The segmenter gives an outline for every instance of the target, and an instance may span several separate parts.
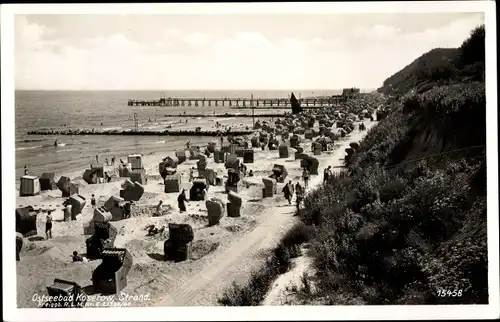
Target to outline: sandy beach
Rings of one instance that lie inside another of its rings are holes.
[[[158,163],[169,154],[163,153],[144,155],[143,163],[148,175],[148,181],[142,198],[132,206],[132,218],[111,222],[119,230],[114,246],[126,248],[133,257],[133,265],[127,277],[127,287],[122,291],[133,295],[150,294],[150,301],[135,301],[132,306],[164,306],[217,305],[217,299],[233,281],[244,283],[253,270],[265,260],[266,251],[276,245],[283,233],[294,224],[295,203],[289,206],[281,191],[284,184],[278,184],[278,193],[272,198],[262,198],[262,177],[268,177],[274,164],[284,165],[289,173],[286,180],[295,183],[301,179],[300,160],[294,160],[293,152],[288,159],[280,159],[277,151],[255,149],[254,163],[246,164],[248,170],[253,170],[254,177],[243,177],[244,189],[239,194],[243,201],[240,218],[223,217],[218,225],[208,227],[207,211],[204,200],[187,203],[187,212],[181,214],[177,207],[177,193],[164,193],[164,185],[158,170]],[[25,237],[20,261],[17,262],[17,295],[18,307],[37,307],[37,303],[32,300],[33,294],[46,294],[46,288],[57,278],[74,281],[86,290],[90,290],[92,272],[102,260],[72,263],[70,256],[74,250],[85,255],[85,239],[89,237],[83,234],[83,226],[93,218],[93,209],[90,203],[90,195],[94,193],[99,207],[112,196],[119,196],[120,185],[127,179],[114,176],[112,182],[88,185],[82,178],[83,170],[65,174],[79,184],[79,194],[88,199],[85,208],[75,221],[63,222],[61,190],[44,191],[33,197],[17,197],[17,206],[30,206],[43,210],[53,209],[53,239],[32,241]],[[175,263],[163,261],[163,244],[168,235],[147,236],[146,225],[153,224],[158,228],[169,223],[189,223],[194,229],[193,252],[187,261]],[[334,142],[334,148],[316,157],[320,163],[317,174],[310,179],[309,190],[322,183],[322,169],[330,164],[336,172],[343,163],[345,152],[351,142],[359,142],[375,123],[365,118],[366,131],[359,131],[357,121],[355,130],[345,137]],[[177,172],[182,175],[182,187],[189,191],[189,169],[196,166],[197,160],[188,160],[177,167]],[[208,197],[216,197],[228,202],[223,186],[209,186]],[[227,171],[223,163],[214,163],[213,156],[208,159],[208,166],[227,179]],[[45,214],[41,212],[37,217],[38,235],[44,237]],[[160,199],[164,202],[163,215],[156,217],[151,216]],[[306,153],[311,154],[311,140],[306,140],[303,135],[301,145]],[[114,172],[113,167],[105,167],[105,171]],[[56,173],[56,182],[60,175]]]

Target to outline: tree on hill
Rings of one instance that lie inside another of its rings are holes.
[[[404,94],[412,89],[416,89],[417,92],[423,92],[437,85],[448,85],[459,82],[484,81],[485,55],[485,31],[484,24],[475,28],[471,33],[470,37],[464,41],[459,48],[436,48],[424,54],[398,72],[394,74],[384,81],[383,86],[377,91],[388,94]]]

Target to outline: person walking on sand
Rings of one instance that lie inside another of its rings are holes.
[[[287,183],[284,187],[282,191],[283,191],[285,199],[287,199],[290,205],[291,203],[291,201],[292,195],[290,187],[290,183]]]
[[[291,198],[292,198],[295,191],[294,190],[294,186],[291,180],[290,180],[288,184],[289,184],[290,194]]]
[[[302,176],[303,177],[304,185],[304,189],[307,189],[308,188],[309,176],[310,174],[308,169],[306,168],[304,168]]]
[[[93,193],[91,196],[91,206],[95,208],[96,206],[96,201],[95,196]]]
[[[185,190],[184,188],[180,194],[177,199],[178,203],[178,206],[181,213],[185,211],[186,211],[186,207],[185,202],[188,202],[185,194]]]
[[[47,213],[46,220],[46,228],[45,226],[46,239],[51,239],[52,237],[51,231],[52,227],[52,217],[50,209]]]

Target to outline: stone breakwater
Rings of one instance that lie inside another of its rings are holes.
[[[257,115],[247,114],[234,114],[230,113],[220,114],[204,114],[200,113],[196,114],[184,114],[181,113],[177,114],[165,114],[164,117],[200,117],[215,118],[236,117],[240,118],[263,117],[272,118],[276,117],[277,118],[286,116],[285,112],[280,114],[278,113],[256,114]]]
[[[141,136],[215,136],[240,136],[252,134],[253,130],[229,131],[221,131],[185,130],[145,131],[126,130],[124,131],[113,130],[105,131],[83,130],[35,130],[27,132],[28,135],[69,135],[67,136],[76,135],[118,135]]]

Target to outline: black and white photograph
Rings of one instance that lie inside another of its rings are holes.
[[[496,18],[494,1],[393,2],[90,4],[6,4],[1,6],[2,96],[2,158],[3,305],[5,321],[246,320],[301,320],[499,318],[499,260]]]

